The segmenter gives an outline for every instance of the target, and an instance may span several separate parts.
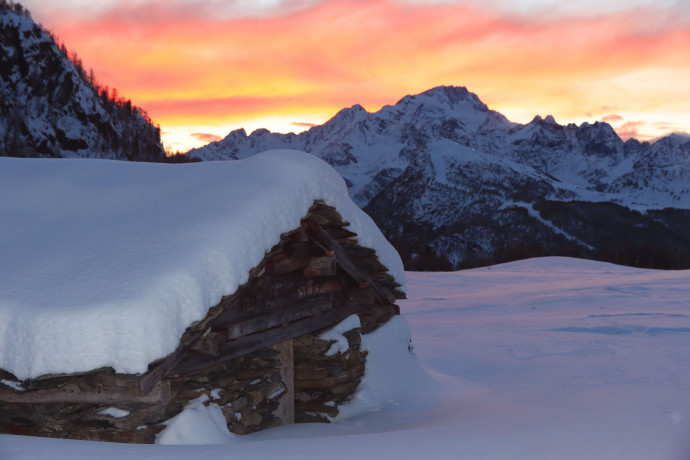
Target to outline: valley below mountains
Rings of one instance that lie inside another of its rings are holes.
[[[294,149],[309,152],[329,163],[344,177],[353,200],[369,214],[398,249],[408,270],[443,270],[474,267],[530,257],[554,255],[581,257],[640,267],[661,268],[690,268],[690,238],[686,230],[690,224],[690,137],[676,133],[652,143],[620,139],[609,124],[599,122],[562,126],[551,117],[536,117],[528,124],[518,124],[489,109],[476,95],[461,87],[437,87],[371,113],[358,105],[341,110],[329,121],[299,134],[280,134],[258,129],[249,135],[243,130],[233,131],[224,139],[190,151],[187,155],[204,161],[242,159],[268,149]]]

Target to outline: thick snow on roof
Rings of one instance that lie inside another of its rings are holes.
[[[361,245],[373,248],[398,282],[405,283],[401,259],[370,218],[350,201],[343,179],[329,166],[315,157],[300,152],[283,150],[267,152],[244,160],[177,165],[105,161],[0,158],[0,366],[22,380],[52,373],[81,372],[109,366],[121,373],[144,373],[149,363],[174,351],[185,328],[200,318],[225,295],[232,294],[248,277],[248,271],[262,260],[266,251],[279,242],[280,234],[296,228],[316,198],[336,208],[358,236]]]

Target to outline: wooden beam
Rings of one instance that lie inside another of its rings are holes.
[[[239,301],[227,309],[213,321],[213,330],[217,330],[227,328],[237,324],[280,311],[297,307],[299,310],[299,305],[309,303],[309,298],[326,297],[331,292],[333,292],[336,286],[326,285],[323,294],[309,295],[312,291],[316,292],[318,288],[302,282],[291,282],[292,289],[287,292],[291,295],[273,295],[269,293],[261,292],[267,296],[254,299],[247,297],[246,301],[256,302],[244,305]]]
[[[350,257],[346,250],[334,239],[314,221],[307,220],[303,220],[302,223],[308,234],[316,243],[320,245],[326,250],[332,250],[336,255],[337,262],[351,277],[357,281],[362,282],[366,281],[374,288],[377,294],[377,300],[387,303],[395,303],[395,298],[392,293],[385,288],[381,286],[363,269],[355,262]]]
[[[284,247],[283,250],[273,255],[266,261],[265,266],[272,274],[277,275],[289,273],[293,271],[307,267],[312,257],[318,255],[319,248],[314,248],[313,243],[308,242],[298,242],[292,243]]]
[[[218,357],[211,357],[200,355],[189,355],[172,370],[170,375],[177,375],[197,370],[212,364],[231,359],[268,347],[280,342],[298,337],[302,335],[312,333],[324,328],[334,325],[351,315],[371,308],[371,304],[361,304],[349,303],[316,316],[304,318],[288,324],[283,327],[268,329],[227,342],[223,345],[221,353]]]
[[[292,322],[302,318],[313,316],[332,309],[335,305],[333,294],[327,294],[301,299],[281,309],[268,311],[262,315],[247,319],[243,321],[235,322],[227,325],[227,340],[238,338],[247,335],[263,330],[268,329]],[[219,325],[214,324],[217,329]]]
[[[170,382],[164,381],[157,384],[146,394],[140,394],[136,386],[104,386],[90,387],[83,381],[76,379],[58,387],[50,389],[30,390],[23,392],[18,392],[0,387],[0,401],[11,403],[69,403],[92,404],[133,404],[137,403],[167,405],[171,399]]]

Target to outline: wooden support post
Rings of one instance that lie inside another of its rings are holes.
[[[280,406],[273,414],[280,419],[284,425],[290,424],[294,424],[294,363],[293,340],[291,339],[275,345],[271,347],[279,351],[277,358],[281,361],[280,373],[282,381],[287,391],[280,397]]]

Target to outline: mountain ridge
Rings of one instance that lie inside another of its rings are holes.
[[[409,95],[372,113],[357,105],[342,109],[331,119],[300,134],[280,134],[260,129],[248,135],[243,129],[231,132],[226,138],[187,153],[202,160],[228,160],[244,158],[266,149],[289,148],[310,152],[332,165],[344,177],[354,201],[369,213],[404,255],[408,269],[427,255],[426,268],[440,260],[447,269],[515,259],[517,253],[536,255],[566,255],[622,261],[632,252],[639,264],[655,265],[651,253],[677,254],[665,257],[667,266],[690,266],[690,239],[676,232],[671,221],[684,220],[690,208],[690,138],[673,134],[656,142],[622,141],[609,124],[602,122],[560,125],[552,116],[535,116],[531,122],[521,125],[490,109],[465,87],[440,86],[416,95]],[[621,226],[623,221],[647,230],[631,233]],[[620,241],[614,241],[606,229],[616,227],[621,233]],[[650,217],[650,210],[663,214],[668,207],[673,217]],[[597,230],[595,215],[601,220],[602,229]],[[666,220],[670,222],[657,229],[656,223]],[[658,240],[652,245],[649,234]]]

